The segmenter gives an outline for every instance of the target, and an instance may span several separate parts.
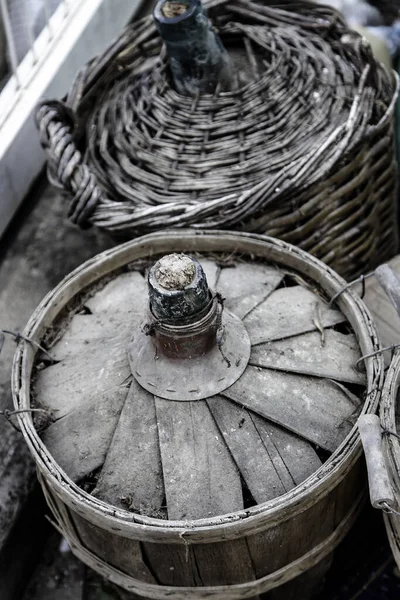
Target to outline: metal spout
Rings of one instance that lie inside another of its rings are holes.
[[[231,60],[219,37],[205,13],[200,0],[160,0],[155,7],[153,15],[157,28],[166,45],[173,79],[176,89],[181,95],[194,96],[198,94],[213,94],[217,91],[227,91],[233,88],[234,84]]]

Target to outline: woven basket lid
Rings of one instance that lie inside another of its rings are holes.
[[[203,254],[191,256],[176,254],[149,261],[137,260],[85,292],[54,325],[46,340],[56,364],[36,364],[34,391],[37,406],[52,411],[52,422],[35,422],[47,449],[66,474],[87,492],[116,507],[162,519],[189,520],[223,515],[265,502],[294,488],[316,471],[342,443],[354,425],[366,384],[365,375],[355,367],[360,356],[358,343],[344,315],[326,302],[316,284],[288,271],[243,255]]]

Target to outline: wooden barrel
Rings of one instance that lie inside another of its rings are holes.
[[[379,346],[375,330],[365,306],[338,275],[315,258],[287,243],[263,236],[222,232],[195,233],[183,230],[145,236],[97,256],[77,269],[46,297],[32,317],[24,333],[31,342],[20,342],[12,371],[14,400],[22,431],[37,464],[37,470],[56,528],[67,538],[74,553],[95,570],[139,597],[158,599],[213,598],[217,600],[310,598],[329,567],[333,550],[348,532],[363,503],[365,484],[359,435],[355,424],[358,414],[376,411],[384,372],[380,355],[367,360],[365,373],[356,368],[360,356],[374,353]],[[213,305],[221,312],[211,359],[199,386],[197,365],[192,365],[165,390],[158,379],[139,384],[145,370],[155,364],[163,376],[177,364],[156,350],[138,368],[138,360],[167,326],[158,317],[141,329],[136,326],[148,304],[144,273],[161,255],[184,252],[194,256],[207,276]],[[238,348],[247,347],[251,359],[233,358]],[[170,396],[180,387],[188,390],[174,401]],[[241,331],[231,344],[231,331]],[[222,385],[225,376],[231,387]]]
[[[393,553],[398,566],[400,567],[400,453],[400,409],[398,392],[400,383],[400,352],[397,353],[390,366],[384,388],[380,412],[381,422],[382,428],[385,433],[383,437],[383,450],[386,458],[394,493],[394,505],[391,510],[387,508],[384,514],[386,528]]]

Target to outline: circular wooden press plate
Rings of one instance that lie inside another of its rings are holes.
[[[131,264],[126,272],[118,273],[90,291],[55,329],[50,353],[58,363],[38,366],[35,376],[36,405],[52,411],[53,418],[41,433],[44,444],[66,474],[88,492],[114,506],[157,518],[178,521],[223,515],[262,503],[285,493],[305,480],[338,448],[352,428],[359,412],[366,383],[364,374],[355,369],[360,353],[357,341],[341,311],[329,306],[316,289],[295,275],[287,274],[273,266],[234,255],[215,257],[198,255],[211,289],[225,298],[226,317],[232,312],[239,319],[251,344],[248,367],[229,387],[217,388],[210,384],[214,374],[205,378],[203,399],[183,402],[162,398],[156,390],[144,389],[132,375],[127,351],[134,332],[145,323],[148,309],[146,268],[156,262]],[[180,384],[187,391],[194,373],[186,372]],[[220,351],[210,359],[209,368],[224,362]]]

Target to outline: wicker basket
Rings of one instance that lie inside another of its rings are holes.
[[[42,104],[38,112],[41,141],[48,154],[49,181],[69,194],[69,217],[80,226],[95,225],[116,235],[129,237],[167,227],[226,228],[265,233],[286,240],[319,257],[346,277],[354,277],[393,256],[397,249],[397,177],[393,116],[399,80],[374,59],[368,42],[347,28],[337,11],[305,1],[287,1],[284,9],[262,0],[212,0],[205,3],[223,41],[236,63],[239,85],[237,90],[192,98],[179,96],[170,84],[168,60],[151,17],[131,25],[105,53],[92,61],[79,73],[65,103],[55,101]]]

